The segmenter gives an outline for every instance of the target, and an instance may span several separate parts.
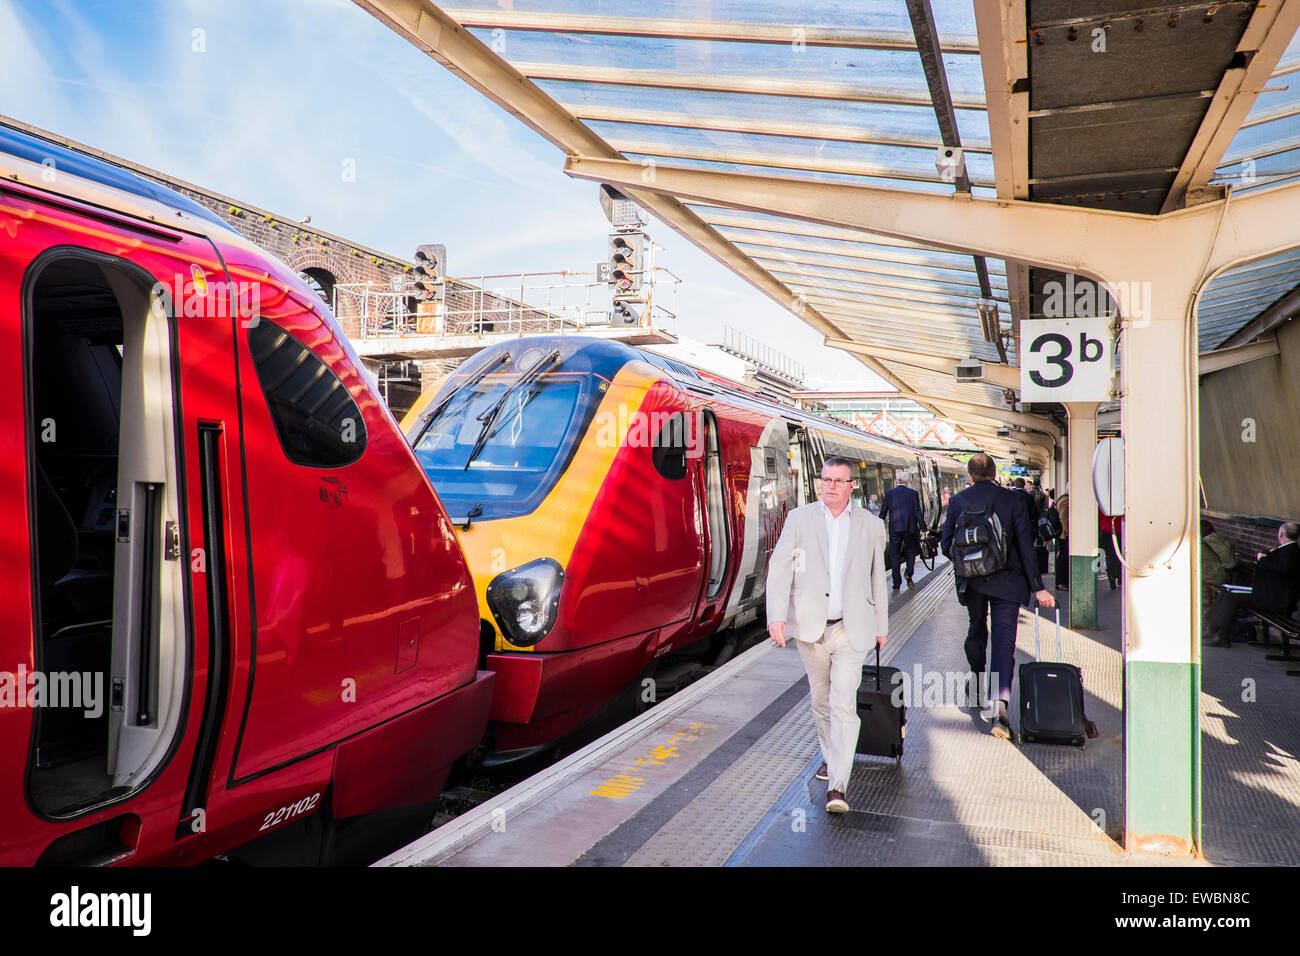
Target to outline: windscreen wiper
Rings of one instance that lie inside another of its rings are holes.
[[[442,412],[452,399],[461,393],[464,389],[472,387],[488,374],[504,363],[509,362],[511,357],[507,351],[501,354],[494,360],[490,361],[481,369],[460,386],[450,390],[446,396],[430,411],[425,413],[424,418],[426,425],[431,422]]]
[[[468,457],[463,470],[467,470],[472,462],[484,447],[499,414],[508,398],[520,388],[533,380],[543,371],[558,361],[560,356],[560,349],[555,349],[541,358],[506,389],[492,406],[476,417],[484,424]]]

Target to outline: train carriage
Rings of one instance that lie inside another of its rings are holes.
[[[345,859],[357,824],[435,800],[451,764],[479,741],[486,724],[493,675],[477,671],[478,616],[463,555],[437,497],[336,323],[301,280],[195,203],[106,162],[0,126],[0,585],[6,617],[0,652],[0,864],[168,863],[200,861],[283,831],[312,859]]]
[[[929,521],[938,522],[941,485],[952,484],[957,465],[830,419],[823,419],[708,378],[686,365],[616,342],[577,335],[516,339],[478,352],[412,408],[402,427],[455,523],[474,577],[482,632],[481,666],[497,674],[488,765],[510,764],[546,750],[628,693],[664,685],[734,653],[738,628],[760,618],[764,603],[767,562],[789,509],[817,498],[816,477],[825,458],[837,454],[857,462],[854,499],[863,504],[904,477],[917,484]]]

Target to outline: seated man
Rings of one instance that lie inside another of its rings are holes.
[[[1241,593],[1224,592],[1216,601],[1209,615],[1210,631],[1219,635],[1211,646],[1231,646],[1232,629],[1240,610],[1258,610],[1289,614],[1300,597],[1300,546],[1296,543],[1300,534],[1300,524],[1288,521],[1278,527],[1278,546],[1266,553],[1259,553],[1253,584],[1250,591]]]
[[[1203,612],[1207,610],[1219,593],[1219,586],[1230,581],[1230,573],[1237,565],[1237,559],[1232,544],[1225,538],[1216,532],[1212,523],[1205,519],[1201,519],[1201,577],[1203,593]]]

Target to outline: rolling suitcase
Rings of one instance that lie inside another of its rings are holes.
[[[1040,659],[1020,665],[1020,738],[1023,743],[1034,742],[1072,744],[1081,747],[1085,745],[1085,738],[1098,736],[1094,725],[1086,719],[1081,671],[1077,666],[1060,661],[1042,662],[1039,635],[1039,617],[1035,606],[1035,656]],[[1058,607],[1056,619],[1057,657],[1062,657]]]
[[[863,679],[857,693],[857,710],[860,721],[860,728],[855,752],[859,754],[892,757],[901,763],[906,719],[905,706],[901,703],[896,707],[892,699],[899,682],[894,678],[901,673],[898,668],[883,666],[879,664],[880,650],[877,644],[875,665],[865,664],[862,669]]]

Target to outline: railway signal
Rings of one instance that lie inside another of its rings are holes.
[[[425,299],[442,299],[445,288],[446,247],[442,244],[422,244],[417,249],[414,256],[415,264],[413,270],[415,290],[418,296]]]
[[[608,284],[615,290],[616,295],[635,292],[641,288],[643,272],[642,257],[645,235],[640,232],[623,232],[610,235],[608,256],[609,272]]]

